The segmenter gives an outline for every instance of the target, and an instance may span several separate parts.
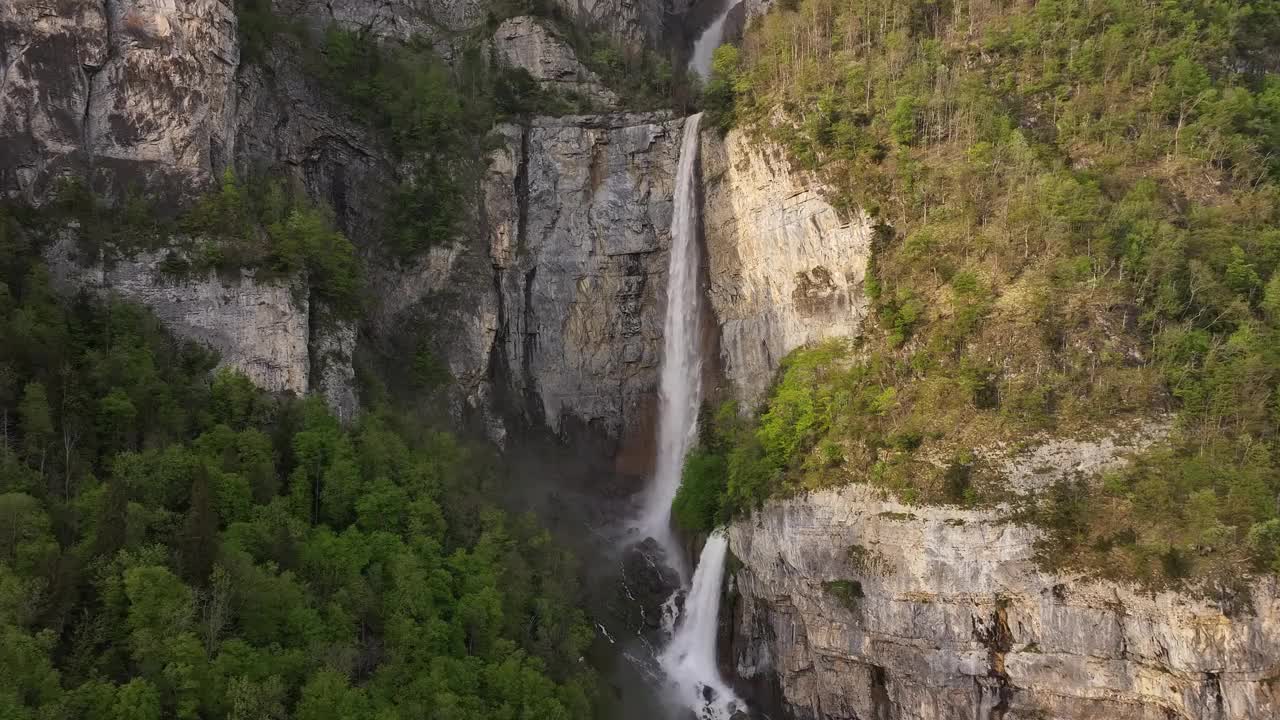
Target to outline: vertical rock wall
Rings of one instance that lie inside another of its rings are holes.
[[[180,200],[209,180],[216,157],[230,146],[231,89],[239,58],[235,19],[230,0],[60,0],[51,4],[20,0],[0,6],[0,155],[0,193],[37,202],[47,191],[50,180],[67,170],[89,177],[94,187],[114,193],[124,191],[129,183],[163,192],[169,200]]]
[[[754,142],[735,129],[722,140],[713,132],[703,132],[704,229],[710,284],[710,302],[720,329],[721,359],[724,371],[744,409],[758,403],[784,354],[798,347],[826,338],[856,336],[868,309],[862,288],[870,252],[871,226],[866,217],[841,218],[822,196],[822,188],[813,179],[791,169],[781,149],[764,142]]]
[[[870,487],[857,485],[778,501],[730,527],[731,546],[743,565],[733,578],[738,592],[736,664],[744,678],[777,675],[787,711],[795,718],[906,720],[1049,718],[1057,720],[1263,720],[1280,716],[1280,589],[1274,576],[1250,581],[1251,605],[1245,607],[1189,592],[1147,592],[1124,583],[1095,580],[1081,574],[1043,572],[1035,561],[1038,530],[1004,520],[998,512],[905,505]],[[1131,446],[1124,437],[1093,443],[1048,443],[1068,466],[1086,466]],[[1033,450],[1005,465],[1011,475],[1030,471],[1044,456]]]
[[[590,427],[611,438],[637,440],[645,434],[652,414],[661,344],[663,292],[672,207],[673,176],[682,121],[660,113],[538,118],[529,127],[506,129],[507,147],[488,186],[490,244],[502,309],[496,352],[505,366],[511,394],[532,418],[561,433],[569,422]]]

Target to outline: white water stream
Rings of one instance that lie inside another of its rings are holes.
[[[689,62],[689,66],[705,81],[710,74],[713,53],[720,45],[723,39],[723,30],[728,14],[738,3],[731,0],[725,0],[725,6],[716,16],[711,23],[695,41]]]
[[[662,364],[659,381],[658,442],[655,475],[647,496],[639,529],[662,544],[668,559],[683,579],[687,577],[680,561],[682,554],[673,537],[670,524],[671,505],[679,486],[685,456],[696,436],[697,415],[701,400],[702,355],[699,339],[699,324],[701,297],[698,286],[699,255],[697,237],[699,214],[696,171],[699,148],[700,113],[685,119],[675,183]]]
[[[721,585],[728,546],[727,538],[722,530],[716,530],[706,541],[678,624],[670,642],[659,658],[676,702],[694,711],[700,720],[729,720],[737,710],[745,709],[743,704],[721,677],[717,665],[717,640]]]
[[[670,509],[681,480],[684,458],[696,438],[697,416],[701,400],[702,349],[699,340],[701,293],[698,286],[699,252],[697,237],[699,216],[697,177],[700,113],[685,121],[676,176],[664,336],[664,351],[659,383],[658,451],[654,480],[649,491],[639,530],[661,542],[668,560],[684,578],[681,547],[675,542],[670,523]],[[728,720],[741,703],[718,673],[716,650],[717,626],[723,574],[728,545],[724,532],[717,531],[706,541],[679,617],[675,618],[676,595],[667,604],[671,641],[658,657],[672,702],[694,711],[701,720]]]

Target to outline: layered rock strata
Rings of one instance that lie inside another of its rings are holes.
[[[651,420],[661,344],[663,295],[672,208],[673,176],[682,121],[661,113],[537,118],[529,127],[504,127],[505,145],[485,187],[490,247],[502,311],[494,353],[505,370],[511,394],[530,417],[561,433],[568,421],[614,438],[641,438]]]
[[[704,226],[711,306],[720,329],[719,341],[723,371],[746,410],[759,402],[783,356],[797,347],[829,338],[857,336],[868,307],[862,288],[870,255],[871,223],[865,216],[842,218],[822,196],[822,188],[814,179],[792,169],[781,150],[767,142],[751,140],[735,129],[722,139],[714,132],[703,133]]]
[[[1273,577],[1249,581],[1249,602],[1166,591],[1149,593],[1127,584],[1041,570],[1035,559],[1039,530],[1005,520],[999,511],[905,505],[868,486],[852,486],[774,502],[730,528],[732,548],[743,564],[733,578],[740,599],[735,618],[737,671],[745,677],[777,677],[789,715],[807,719],[951,720],[955,718],[1053,718],[1059,720],[1265,719],[1280,716],[1280,586]],[[1096,462],[1116,438],[1067,451],[1071,464]],[[1056,457],[1065,452],[1060,442],[1046,451]],[[1037,462],[1034,448],[1022,460]]]

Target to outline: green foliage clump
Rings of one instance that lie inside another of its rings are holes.
[[[168,268],[178,274],[209,269],[230,272],[243,268],[256,268],[272,275],[286,277],[305,271],[309,288],[332,308],[342,314],[353,315],[359,307],[361,286],[360,264],[352,244],[334,225],[328,214],[308,201],[301,191],[289,191],[278,181],[243,182],[227,169],[216,190],[206,195],[180,217],[177,226],[196,239],[197,245],[188,252],[189,259],[180,257]]]
[[[723,134],[734,125],[735,103],[738,75],[741,62],[739,50],[736,46],[729,44],[719,46],[713,53],[710,75],[703,90],[702,102],[708,126],[715,128]]]
[[[722,454],[699,450],[690,453],[686,458],[682,478],[682,483],[673,502],[673,517],[677,525],[689,532],[708,532],[725,521],[721,511],[724,500],[724,492],[727,485],[727,464]]]
[[[1280,181],[1280,80],[1273,53],[1280,26],[1270,3],[1126,0],[969,5],[922,0],[803,0],[775,8],[748,29],[739,52],[725,51],[707,97],[709,119],[741,126],[783,145],[794,162],[823,176],[838,209],[866,211],[878,228],[864,287],[875,317],[856,348],[806,370],[789,363],[756,421],[727,456],[754,457],[751,497],[851,480],[881,483],[909,501],[962,502],[1003,499],[981,465],[959,462],[970,449],[1043,431],[1071,435],[1170,410],[1177,414],[1172,438],[1106,483],[1048,490],[1036,515],[1056,533],[1051,560],[1153,580],[1224,573],[1246,564],[1271,568],[1270,529],[1280,484]],[[957,458],[944,469],[925,458]]]
[[[332,25],[324,34],[321,72],[324,78],[364,120],[388,139],[393,150],[409,165],[409,177],[395,190],[387,223],[390,248],[402,257],[410,257],[433,245],[452,240],[462,218],[464,195],[463,173],[470,165],[469,159],[479,155],[478,140],[489,130],[493,117],[484,80],[471,76],[484,73],[476,58],[466,59],[464,69],[475,72],[455,75],[425,40],[417,39],[403,45],[383,47],[368,33],[348,31]]]
[[[452,379],[448,366],[427,348],[423,347],[414,355],[411,370],[411,381],[416,388],[430,390],[444,386]]]
[[[162,246],[171,229],[170,224],[151,206],[146,197],[132,190],[128,191],[118,203],[108,204],[80,178],[65,178],[56,186],[52,201],[47,209],[34,219],[55,222],[59,224],[74,223],[76,230],[77,251],[88,260],[110,262],[115,255],[155,249]],[[8,222],[17,223],[16,208],[7,208]]]
[[[736,402],[726,401],[712,411],[704,407],[699,418],[699,443],[686,457],[680,486],[673,501],[672,516],[677,526],[689,532],[708,532],[728,520],[725,504],[728,485],[728,464],[726,453],[733,441],[739,425]]]
[[[865,596],[861,583],[856,580],[838,580],[822,582],[822,589],[833,596],[850,612],[857,612],[860,602]]]
[[[0,213],[0,666],[0,715],[18,718],[379,718],[590,718],[597,690],[594,675],[581,658],[594,633],[579,609],[575,562],[527,517],[504,515],[489,502],[496,481],[484,456],[451,436],[374,407],[353,427],[343,428],[319,400],[269,397],[229,370],[209,377],[215,358],[166,336],[153,316],[129,304],[61,300],[50,288],[47,270]]]
[[[235,0],[235,7],[238,35],[242,60],[246,62],[261,62],[272,45],[277,35],[292,30],[288,21],[275,13],[271,0]]]
[[[671,61],[659,54],[645,48],[620,46],[607,33],[599,32],[582,33],[575,25],[570,25],[566,34],[582,63],[598,75],[604,84],[617,93],[623,106],[632,110],[660,109],[671,105],[675,96],[684,90],[685,79],[675,74]],[[561,23],[562,33],[567,25]]]

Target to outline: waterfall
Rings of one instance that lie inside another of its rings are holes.
[[[699,339],[699,325],[701,298],[698,286],[699,255],[697,237],[699,215],[696,171],[699,148],[700,113],[685,119],[675,184],[664,335],[664,347],[659,383],[658,441],[655,475],[646,500],[640,530],[659,541],[667,553],[667,558],[683,576],[680,550],[674,541],[670,525],[670,509],[681,479],[684,458],[696,435],[697,416],[701,400],[701,349]]]
[[[681,618],[670,643],[659,658],[677,702],[694,711],[699,720],[727,720],[744,707],[719,674],[716,654],[721,585],[728,545],[727,537],[721,529],[711,534],[703,548]]]
[[[723,30],[725,22],[730,11],[739,3],[726,0],[725,6],[716,16],[711,23],[695,41],[688,65],[705,81],[709,76],[711,68],[713,52],[720,46],[723,36]]]
[[[664,347],[659,384],[658,442],[655,476],[647,497],[640,529],[663,544],[669,562],[680,568],[682,555],[670,528],[670,509],[681,480],[684,458],[696,437],[698,412],[701,401],[702,350],[699,335],[701,294],[698,285],[699,253],[697,238],[699,215],[697,177],[700,113],[686,118],[676,173],[664,334]],[[728,540],[722,531],[717,531],[706,541],[679,618],[674,617],[680,591],[673,595],[664,608],[672,633],[669,645],[658,657],[674,702],[695,711],[701,720],[727,720],[741,704],[719,675],[716,662],[717,624],[722,580]]]

